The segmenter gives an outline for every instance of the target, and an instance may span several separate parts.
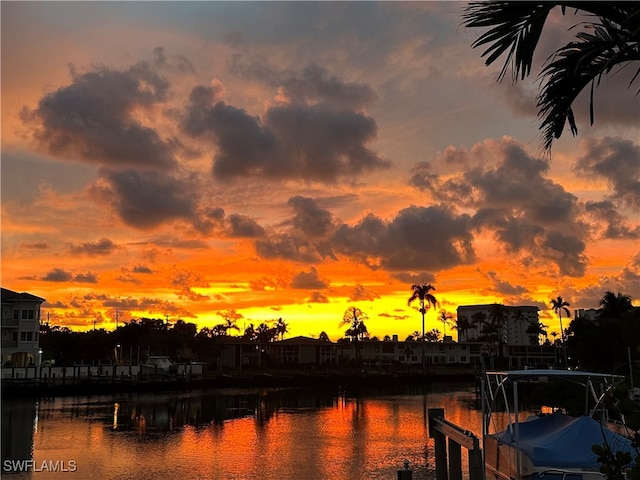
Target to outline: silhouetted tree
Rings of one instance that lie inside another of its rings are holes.
[[[289,332],[288,331],[288,326],[286,322],[281,318],[279,318],[276,324],[276,328],[277,332],[281,339],[284,339],[284,335]]]
[[[463,10],[464,26],[488,28],[471,46],[487,48],[482,54],[488,66],[505,54],[506,59],[497,80],[502,80],[510,66],[514,82],[522,80],[531,73],[534,54],[549,14],[555,7],[560,6],[563,13],[567,7],[588,15],[572,28],[577,32],[574,40],[559,48],[550,57],[540,73],[541,89],[537,97],[537,104],[543,148],[550,151],[553,140],[561,137],[567,120],[573,135],[578,132],[572,106],[578,95],[591,84],[590,119],[593,125],[593,91],[603,78],[640,59],[640,2],[596,2],[592,1],[570,2],[477,1],[469,3]],[[630,87],[639,77],[637,71],[629,84]]]
[[[446,335],[446,330],[447,326],[451,326],[452,325],[451,320],[453,317],[450,313],[443,309],[443,310],[440,311],[439,318],[438,316],[439,321],[443,323],[443,337],[447,336]]]
[[[459,317],[455,320],[455,324],[454,328],[458,331],[458,341],[463,341],[462,337],[465,336],[464,340],[467,340],[468,329],[472,328],[472,323],[465,315]]]
[[[527,334],[531,335],[531,341],[532,345],[539,345],[539,336],[542,335],[546,337],[547,333],[546,326],[542,324],[539,320],[536,320],[531,322],[526,331]]]
[[[558,316],[559,319],[561,340],[564,344],[565,338],[565,333],[563,328],[562,319],[562,312],[564,311],[569,318],[571,313],[567,307],[571,305],[568,302],[564,301],[562,297],[559,296],[555,299],[551,299],[551,305],[553,309]]]
[[[610,291],[606,291],[599,303],[600,307],[598,314],[598,316],[615,318],[620,319],[623,314],[630,311],[633,307],[631,297],[627,295],[623,295],[618,291],[617,295]]]
[[[425,331],[425,316],[427,309],[431,306],[435,307],[437,304],[437,299],[429,292],[436,289],[430,284],[423,283],[421,284],[415,284],[411,286],[412,294],[408,300],[408,306],[417,299],[420,306],[419,310],[422,316],[422,336],[424,339]]]
[[[367,316],[361,309],[354,307],[349,307],[344,313],[342,323],[350,326],[345,333],[345,335],[355,342],[356,348],[356,356],[360,358],[360,348],[359,341],[365,340],[363,339],[369,336],[367,328],[364,322],[367,318]]]
[[[425,333],[425,335],[424,339],[426,342],[430,342],[434,343],[439,341],[441,333],[438,329],[433,329]]]

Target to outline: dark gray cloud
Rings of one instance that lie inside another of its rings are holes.
[[[314,291],[308,299],[307,301],[310,303],[329,303],[329,300],[327,296],[318,291]]]
[[[399,272],[395,273],[391,273],[391,277],[403,283],[411,285],[415,284],[430,283],[435,283],[436,279],[435,275],[431,273],[425,272],[414,273],[410,272]]]
[[[373,290],[367,288],[360,284],[357,284],[353,289],[349,297],[349,301],[372,301],[381,297],[378,293]]]
[[[206,233],[213,233],[216,235],[227,238],[256,238],[264,236],[265,232],[264,228],[257,223],[256,221],[245,215],[235,214],[226,215],[224,209],[218,207],[208,209],[201,217],[195,227],[200,231]]]
[[[196,194],[189,181],[174,175],[165,174],[155,171],[126,170],[118,171],[101,168],[98,173],[101,180],[89,189],[90,196],[97,200],[109,203],[116,211],[120,217],[126,224],[141,229],[148,229],[153,228],[167,221],[182,219],[192,222],[196,222],[197,199]]]
[[[74,274],[68,272],[61,268],[53,268],[39,280],[50,282],[68,282],[91,283],[98,283],[98,278],[97,273],[89,272]]]
[[[22,243],[19,248],[38,250],[45,250],[49,248],[50,248],[48,242],[46,241],[38,241],[34,242]]]
[[[86,242],[78,244],[70,244],[69,249],[70,253],[77,255],[87,255],[91,256],[100,255],[108,255],[121,247],[117,245],[111,240],[106,238],[103,238],[96,242]]]
[[[573,170],[579,175],[589,177],[597,176],[606,180],[613,191],[609,198],[630,206],[636,209],[640,208],[640,145],[629,140],[616,137],[606,137],[602,138],[585,138],[581,144],[586,153],[577,160]]]
[[[451,209],[445,206],[434,206],[424,207],[412,206],[400,211],[392,221],[386,222],[371,213],[354,226],[343,224],[336,233],[332,242],[336,253],[346,255],[374,269],[382,268],[392,271],[407,271],[440,270],[471,262],[475,257],[472,245],[472,241],[470,217],[466,214],[458,215]]]
[[[91,283],[93,284],[98,283],[98,277],[96,273],[92,272],[84,272],[86,273],[75,274],[73,280],[80,283]]]
[[[266,259],[284,259],[306,263],[316,263],[322,260],[323,256],[314,244],[299,236],[286,233],[272,235],[264,239],[257,240],[255,244],[256,251],[259,256]]]
[[[315,290],[328,288],[329,284],[329,281],[322,277],[319,273],[316,268],[312,266],[308,272],[303,271],[296,274],[293,278],[291,284],[291,288],[302,289],[315,289]]]
[[[522,286],[518,285],[514,285],[510,283],[499,278],[497,273],[493,271],[488,271],[484,276],[492,282],[494,290],[503,295],[520,295],[526,293],[527,289]]]
[[[140,264],[133,266],[131,270],[132,270],[133,273],[148,274],[154,273],[153,272],[153,270],[147,266]]]
[[[256,59],[250,62],[245,62],[238,54],[231,59],[230,70],[235,74],[251,79],[278,89],[279,95],[285,97],[287,103],[296,104],[309,104],[322,103],[343,110],[352,110],[359,111],[375,103],[377,96],[371,87],[365,84],[346,82],[338,76],[332,75],[325,69],[313,64],[306,67],[301,71],[287,70],[279,70],[269,64],[263,59]]]
[[[374,119],[361,113],[346,110],[336,111],[323,105],[291,105],[275,106],[268,109],[263,118],[252,116],[243,110],[219,101],[214,87],[197,86],[192,91],[188,108],[182,126],[183,130],[194,137],[210,138],[216,145],[217,150],[213,160],[213,175],[219,179],[256,176],[273,179],[300,179],[324,182],[333,182],[343,177],[352,177],[370,171],[390,167],[390,161],[381,158],[365,146],[376,137],[377,127]]]
[[[585,207],[586,212],[592,214],[596,221],[595,225],[602,224],[606,225],[601,233],[601,238],[614,239],[636,239],[640,238],[640,224],[633,227],[629,225],[624,216],[620,214],[617,206],[612,202],[608,200],[594,202],[586,202]]]
[[[584,252],[589,232],[588,225],[580,220],[582,208],[576,197],[545,176],[549,169],[548,162],[528,155],[520,143],[506,137],[498,142],[485,142],[476,146],[470,153],[462,149],[456,153],[449,151],[433,164],[419,164],[414,168],[410,183],[420,189],[430,192],[435,198],[444,199],[454,205],[475,210],[471,223],[474,228],[491,230],[509,252],[531,253],[534,257],[547,259],[556,264],[562,274],[578,277],[584,273],[587,262]],[[442,177],[435,173],[441,166],[446,171],[450,169],[449,159],[456,159],[453,163],[462,167],[460,171]]]
[[[171,55],[167,57],[164,47],[156,47],[154,50],[154,63],[158,68],[163,68],[182,73],[197,73],[193,65],[189,59],[182,55]]]
[[[306,238],[317,239],[326,239],[334,230],[336,226],[334,222],[332,214],[328,210],[320,208],[314,199],[301,196],[294,196],[287,201],[288,205],[293,207],[295,214],[291,222],[294,229],[303,234]]]
[[[259,255],[265,258],[280,258],[309,263],[313,263],[326,258],[336,259],[332,247],[332,237],[339,223],[333,219],[332,215],[328,210],[320,208],[314,199],[300,196],[296,196],[289,199],[287,203],[294,211],[293,217],[282,224],[287,229],[272,233],[265,238],[256,242],[256,249]]]
[[[55,268],[51,270],[41,278],[43,281],[56,282],[65,282],[73,280],[73,274],[70,273],[61,268]]]
[[[60,158],[77,160],[105,165],[138,166],[166,169],[175,166],[172,145],[161,138],[156,131],[144,125],[135,118],[134,110],[149,108],[165,100],[170,84],[152,70],[148,63],[140,62],[121,72],[97,65],[90,71],[83,73],[72,71],[72,80],[69,85],[59,88],[41,98],[34,110],[23,109],[23,120],[32,127],[34,136],[49,153]]]

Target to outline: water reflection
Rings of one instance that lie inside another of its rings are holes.
[[[11,418],[11,430],[5,422],[5,413],[11,416],[3,403],[3,458],[32,458],[36,463],[53,460],[77,463],[77,478],[90,479],[262,479],[296,478],[315,479],[393,479],[406,458],[414,470],[414,479],[433,478],[433,445],[428,436],[426,413],[428,408],[443,407],[449,419],[473,431],[480,429],[480,413],[473,409],[474,393],[472,388],[451,387],[424,389],[411,386],[390,391],[351,392],[327,390],[264,389],[251,391],[225,390],[176,394],[44,399],[37,403],[15,405],[22,413]],[[31,472],[34,478],[70,478],[63,472]]]
[[[37,429],[38,425],[37,409],[38,405],[35,400],[13,399],[7,399],[2,402],[1,424],[2,428],[1,441],[2,474],[10,474],[21,470],[25,470],[28,464],[26,462],[32,460],[33,452],[34,433]]]

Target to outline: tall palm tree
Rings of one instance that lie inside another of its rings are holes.
[[[471,321],[472,327],[476,329],[478,333],[478,337],[483,336],[484,325],[486,321],[487,317],[484,312],[479,311],[472,314]]]
[[[275,327],[278,335],[280,336],[281,340],[283,340],[286,333],[288,333],[288,326],[286,322],[281,318],[279,318],[277,322]]]
[[[472,326],[472,322],[465,316],[460,316],[456,318],[454,327],[458,332],[458,342],[462,341],[462,337],[464,336],[466,341],[468,336],[468,331]]]
[[[527,334],[531,335],[531,341],[532,345],[539,345],[539,337],[542,335],[546,337],[547,333],[545,324],[544,326],[539,320],[535,320],[531,322],[526,331]]]
[[[558,315],[560,327],[560,334],[563,344],[565,340],[565,335],[564,330],[562,324],[562,312],[564,311],[569,318],[571,313],[567,307],[571,305],[568,302],[564,301],[562,297],[558,295],[557,299],[551,299],[551,305],[556,314]]]
[[[482,54],[488,66],[506,53],[506,59],[497,80],[502,80],[510,67],[514,82],[525,79],[531,72],[534,54],[549,14],[556,7],[561,7],[563,15],[567,7],[590,15],[587,21],[581,21],[571,29],[577,32],[574,40],[559,48],[548,59],[540,74],[541,88],[537,98],[538,115],[544,150],[550,151],[553,141],[561,136],[567,121],[574,136],[578,131],[572,108],[577,97],[587,86],[591,84],[590,120],[593,125],[593,91],[603,78],[640,59],[640,2],[626,2],[563,1],[555,2],[504,1],[469,2],[463,12],[463,22],[466,27],[486,27],[490,28],[473,43],[473,47],[487,47]],[[629,83],[629,87],[640,78],[637,71]]]
[[[421,284],[416,284],[412,285],[412,294],[408,300],[408,306],[417,299],[419,302],[420,308],[419,310],[422,315],[422,335],[423,341],[425,334],[425,316],[427,309],[431,306],[435,307],[437,304],[437,299],[429,292],[436,288],[430,284],[423,283]]]
[[[451,326],[452,325],[451,320],[453,317],[450,313],[443,309],[443,310],[440,311],[439,318],[438,316],[439,321],[443,323],[443,339],[446,335],[446,331],[447,325]]]
[[[610,291],[607,291],[599,303],[600,307],[600,311],[598,312],[598,316],[609,317],[619,319],[623,313],[630,311],[633,307],[631,297],[627,295],[623,295],[618,291],[617,295]]]

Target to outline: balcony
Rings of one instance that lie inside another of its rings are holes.
[[[18,343],[17,341],[7,340],[2,340],[1,345],[2,348],[16,348],[18,347]]]
[[[9,318],[4,317],[6,318],[2,318],[1,322],[1,326],[4,328],[11,327],[18,327],[19,325],[19,319]]]

